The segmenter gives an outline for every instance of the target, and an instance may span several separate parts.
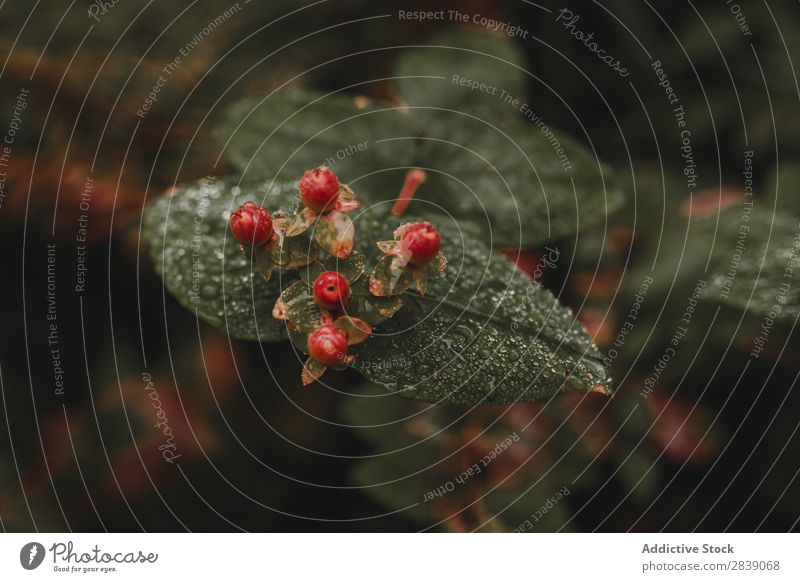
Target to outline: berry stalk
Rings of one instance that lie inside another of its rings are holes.
[[[417,190],[427,179],[427,174],[423,169],[415,168],[407,172],[403,186],[393,207],[391,213],[396,216],[402,216],[413,198]]]

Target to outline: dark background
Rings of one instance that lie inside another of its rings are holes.
[[[632,73],[624,80],[603,65],[545,11],[524,1],[322,2],[311,8],[285,0],[247,4],[194,49],[143,120],[135,115],[164,65],[231,2],[120,2],[95,21],[88,17],[90,2],[6,2],[1,6],[0,133],[8,128],[20,89],[31,91],[11,150],[0,214],[3,275],[0,287],[0,517],[4,531],[152,531],[404,531],[428,528],[473,530],[477,519],[461,500],[423,512],[395,512],[391,495],[377,496],[359,486],[357,457],[373,453],[373,445],[356,431],[343,427],[342,397],[330,390],[300,388],[299,367],[288,344],[257,345],[231,340],[195,318],[165,292],[138,237],[143,205],[177,182],[231,172],[210,134],[210,125],[226,103],[284,85],[330,90],[389,76],[402,46],[421,43],[453,22],[398,22],[396,10],[455,9],[519,24],[531,34],[520,42],[532,73],[528,98],[549,122],[594,147],[625,179],[639,210],[635,221],[624,208],[610,231],[583,232],[577,241],[557,241],[583,250],[583,260],[549,274],[546,283],[567,306],[589,305],[578,315],[603,350],[616,336],[615,319],[596,316],[626,310],[640,280],[631,261],[651,261],[653,235],[683,229],[681,165],[672,115],[649,65],[660,58],[690,118],[701,188],[716,205],[741,201],[743,150],[753,149],[758,200],[775,204],[768,188],[781,168],[778,208],[796,209],[792,164],[798,157],[798,83],[793,63],[800,62],[800,11],[795,2],[738,1],[753,34],[745,37],[725,2],[540,2],[553,11],[568,6],[606,49],[623,60]],[[536,431],[546,433],[574,408],[578,424],[559,438],[584,450],[592,477],[562,502],[560,519],[540,529],[712,531],[797,530],[799,513],[798,346],[791,329],[775,329],[768,352],[741,375],[747,342],[760,322],[726,310],[705,342],[664,377],[637,424],[625,421],[645,377],[669,337],[657,313],[679,309],[682,299],[651,302],[653,334],[626,347],[644,354],[636,363],[620,357],[614,376],[624,379],[612,403],[570,399],[548,406]],[[174,465],[162,461],[142,373],[152,376],[176,434],[182,458]],[[47,314],[47,244],[56,244],[55,299],[65,394],[54,394]],[[87,174],[95,179],[89,212],[85,292],[75,293],[78,219]],[[542,454],[540,464],[510,459],[517,488],[559,460]],[[395,99],[390,80],[361,86],[372,98]],[[362,390],[358,374],[346,372],[330,380],[344,392]],[[669,216],[649,211],[648,203],[660,199],[663,185],[671,203]],[[682,241],[665,237],[662,254],[679,256]],[[512,529],[532,512],[522,509],[498,529]],[[603,237],[614,243],[603,257],[590,252]],[[475,415],[474,424],[489,423],[498,409]],[[536,490],[529,494],[534,510],[548,498]],[[609,292],[622,280],[623,300]],[[448,469],[430,481],[445,482]],[[535,265],[537,248],[525,256]]]

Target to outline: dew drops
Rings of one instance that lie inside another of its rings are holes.
[[[218,294],[218,288],[212,285],[203,285],[200,289],[200,297],[203,299],[208,301],[217,298]]]
[[[231,207],[236,207],[248,200],[264,198],[267,184],[258,184],[243,190],[221,178],[212,184],[202,180],[178,189],[173,197],[160,199],[149,206],[145,216],[145,236],[156,266],[165,265],[163,276],[168,289],[202,318],[217,327],[223,326],[235,336],[244,339],[274,341],[285,338],[285,326],[270,315],[280,284],[277,277],[268,283],[255,273],[252,263],[240,253],[237,245],[225,235]],[[288,205],[295,195],[294,186],[283,185],[272,190],[276,202]],[[203,216],[202,222],[195,221],[198,216]]]
[[[478,244],[463,246],[459,234],[449,225],[442,228],[451,231],[443,248],[451,264],[443,278],[431,285],[424,301],[411,296],[396,316],[381,324],[380,334],[357,347],[364,361],[388,363],[361,371],[387,390],[418,399],[467,404],[489,399],[500,404],[548,396],[561,389],[566,369],[575,388],[586,390],[607,380],[597,350],[551,294],[543,289],[529,295],[528,282],[517,274],[511,263]],[[211,188],[201,182],[183,188],[170,200],[168,224],[166,198],[149,206],[144,228],[156,265],[166,264],[164,279],[169,290],[211,324],[224,327],[238,338],[273,341],[285,338],[285,324],[272,317],[272,309],[281,289],[291,282],[288,271],[276,271],[268,283],[261,278],[256,265],[240,254],[237,245],[225,234],[230,209],[250,199],[265,200],[269,206],[291,208],[296,196],[295,184],[278,182],[268,192],[266,183],[240,188],[220,177]],[[359,235],[375,240],[391,238],[391,229],[380,223],[376,211],[359,218]],[[198,227],[194,220],[202,203],[206,206],[203,223]]]

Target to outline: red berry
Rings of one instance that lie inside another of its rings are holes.
[[[307,345],[309,355],[315,360],[328,366],[334,365],[342,363],[347,353],[348,345],[348,339],[346,333],[330,324],[326,324],[318,328],[309,335]]]
[[[409,226],[403,231],[402,238],[403,246],[410,254],[409,262],[414,265],[418,265],[426,263],[433,259],[439,252],[441,244],[441,238],[439,232],[429,223],[420,222]]]
[[[342,309],[346,306],[350,296],[350,287],[346,278],[340,274],[332,271],[327,271],[318,276],[313,285],[313,294],[315,301],[321,306],[329,310]]]
[[[340,189],[340,183],[335,173],[325,166],[321,166],[315,169],[305,172],[299,184],[299,191],[304,204],[316,212],[329,211],[334,209],[334,205],[338,197]]]
[[[252,202],[247,202],[231,215],[230,220],[231,230],[234,237],[237,241],[245,245],[261,246],[270,240],[273,234],[273,226],[269,211],[265,208],[259,206]]]

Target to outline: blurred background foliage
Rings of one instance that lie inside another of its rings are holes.
[[[673,336],[698,281],[724,276],[737,239],[716,226],[742,214],[744,150],[753,150],[754,205],[774,225],[773,212],[797,230],[798,84],[794,64],[800,61],[800,13],[793,2],[739,2],[752,34],[745,36],[726,3],[564,2],[611,55],[619,55],[632,73],[622,80],[553,20],[560,6],[513,1],[315,2],[278,1],[119,2],[92,20],[89,1],[2,4],[0,132],[5,132],[24,88],[29,94],[6,162],[0,221],[7,284],[0,286],[1,336],[0,519],[5,530],[100,530],[403,531],[416,529],[510,531],[532,522],[532,530],[786,530],[798,527],[798,416],[796,315],[775,321],[761,357],[748,357],[764,323],[764,313],[703,298],[675,355],[649,392],[648,381]],[[533,404],[473,409],[428,406],[377,393],[353,372],[329,377],[330,388],[299,388],[300,363],[288,344],[247,344],[230,339],[200,322],[165,293],[138,241],[143,204],[179,182],[233,171],[210,135],[210,127],[228,102],[285,87],[337,90],[394,100],[390,76],[401,46],[417,44],[454,23],[398,21],[397,10],[456,10],[518,24],[530,34],[519,42],[529,68],[528,100],[543,118],[592,148],[624,178],[629,203],[605,223],[548,245],[561,253],[556,267],[535,271],[547,249],[504,250],[574,310],[603,351],[610,354],[618,391],[611,400],[596,394],[563,396]],[[689,197],[674,116],[651,65],[659,59],[687,115],[699,183]],[[47,245],[55,245],[55,299],[64,395],[54,395],[48,296]],[[143,374],[150,374],[173,431],[180,462],[166,464]],[[480,472],[428,502],[425,494],[456,479],[512,434],[520,437]],[[78,217],[87,214],[86,290],[76,293]],[[166,66],[195,40],[144,116],[137,115]],[[647,276],[653,279],[623,346],[615,343]],[[767,253],[788,259],[786,239],[767,238]],[[235,5],[238,11],[205,35],[203,28]],[[747,252],[756,264],[766,252],[753,236]],[[88,175],[93,180],[89,208],[81,207]],[[542,508],[565,486],[569,493],[541,515]],[[752,292],[759,269],[738,281]]]

